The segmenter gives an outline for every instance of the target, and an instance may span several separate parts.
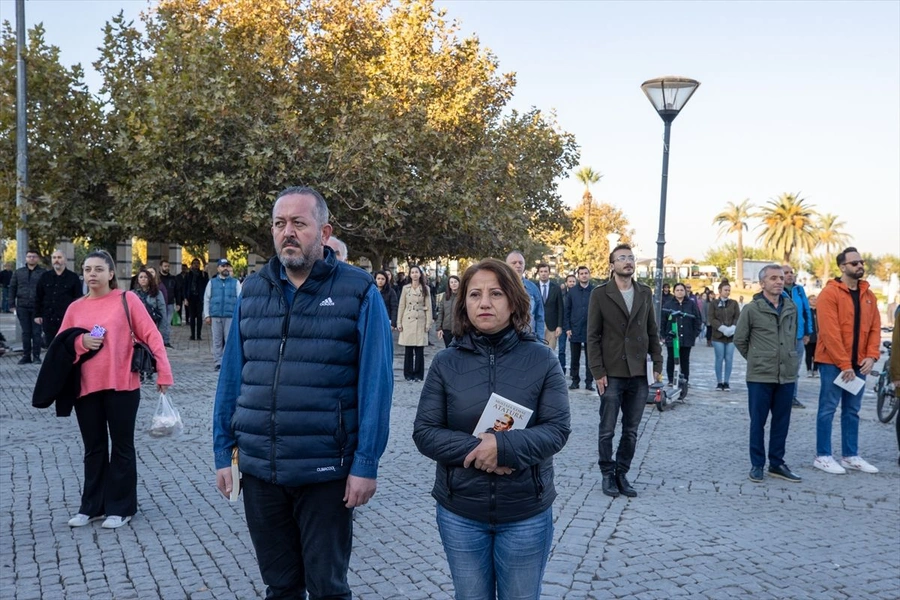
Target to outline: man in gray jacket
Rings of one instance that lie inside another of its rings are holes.
[[[13,274],[10,286],[10,304],[15,310],[22,329],[23,349],[23,355],[18,364],[41,363],[40,357],[42,345],[42,329],[35,321],[37,306],[37,295],[38,281],[45,270],[39,266],[40,254],[34,250],[29,250],[26,254],[26,265],[16,270]]]
[[[620,494],[634,498],[637,494],[626,478],[636,446],[637,430],[648,396],[647,354],[652,357],[654,377],[658,378],[662,369],[662,354],[649,286],[634,281],[635,259],[630,245],[620,243],[609,256],[613,276],[609,281],[595,288],[591,294],[587,320],[587,360],[601,398],[598,444],[599,463],[603,476],[602,487],[603,493],[614,498]],[[622,432],[614,459],[612,442],[620,412],[622,416]]]
[[[735,347],[747,361],[747,381],[750,419],[750,452],[751,466],[749,480],[758,483],[763,481],[766,458],[764,430],[770,412],[772,417],[768,449],[769,474],[791,482],[800,482],[801,478],[792,472],[784,462],[785,444],[790,422],[792,397],[797,377],[799,357],[795,349],[798,320],[798,312],[795,304],[784,292],[785,275],[781,266],[773,264],[764,267],[759,273],[760,291],[740,314],[734,337]]]

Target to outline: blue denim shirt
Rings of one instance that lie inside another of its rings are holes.
[[[357,327],[361,347],[358,386],[359,426],[358,443],[350,473],[356,477],[377,478],[378,463],[387,445],[393,384],[393,344],[390,332],[390,324],[384,304],[376,287],[371,285],[362,303]],[[223,356],[216,394],[213,417],[213,445],[216,470],[230,466],[232,450],[235,444],[231,424],[241,387],[241,374],[245,361],[243,355],[243,341],[240,334],[240,298],[238,298]],[[281,272],[282,286],[287,304],[291,305],[296,288],[288,278],[283,266]]]

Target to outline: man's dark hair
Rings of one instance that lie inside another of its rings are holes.
[[[614,261],[614,254],[620,250],[627,250],[631,251],[632,247],[626,243],[620,243],[610,252],[609,259],[611,265]]]
[[[836,260],[837,266],[839,267],[845,262],[846,254],[851,253],[858,253],[857,248],[853,247],[846,247],[842,252],[837,255]]]
[[[288,195],[309,195],[315,198],[316,203],[315,212],[316,223],[320,228],[329,222],[329,213],[326,201],[322,195],[316,190],[307,186],[291,186],[281,191],[276,198],[276,201],[281,198]]]
[[[589,273],[590,271],[589,267],[588,267],[584,265],[579,265],[576,270],[576,274],[583,270],[587,270]]]
[[[27,254],[35,254],[39,256],[40,257],[41,255],[39,251],[35,249],[28,249],[26,253]]]
[[[547,268],[549,271],[549,266],[547,263],[541,262],[536,265],[536,269],[539,271],[542,268]]]

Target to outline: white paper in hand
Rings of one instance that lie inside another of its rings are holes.
[[[858,394],[865,384],[864,380],[855,375],[851,381],[845,382],[839,373],[833,383],[855,395]]]

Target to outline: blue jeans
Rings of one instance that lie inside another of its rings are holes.
[[[438,504],[436,508],[437,524],[450,567],[456,600],[536,600],[540,598],[541,582],[551,547],[553,528],[551,507],[531,518],[511,523],[493,524],[477,521],[459,516]]]
[[[729,343],[717,341],[712,341],[715,357],[714,362],[714,366],[717,383],[729,383],[732,371],[734,351],[735,347],[733,343]],[[724,362],[724,378],[723,375],[723,360]]]
[[[856,396],[832,383],[842,371],[837,366],[820,362],[819,366],[820,382],[820,389],[816,428],[816,456],[832,456],[832,446],[831,442],[833,417],[839,403],[841,404],[841,421],[842,457],[858,456],[858,444],[859,412],[865,387]],[[856,369],[856,375],[864,380],[865,376]]]
[[[564,330],[557,339],[558,351],[558,357],[564,373],[566,372],[566,349],[568,340],[566,331]]]
[[[766,465],[765,427],[770,411],[772,416],[769,439],[768,459],[770,467],[784,465],[785,444],[790,422],[792,403],[792,395],[795,388],[795,383],[782,384],[751,382],[747,382],[749,400],[748,405],[750,417],[750,458],[752,467],[762,467]]]

